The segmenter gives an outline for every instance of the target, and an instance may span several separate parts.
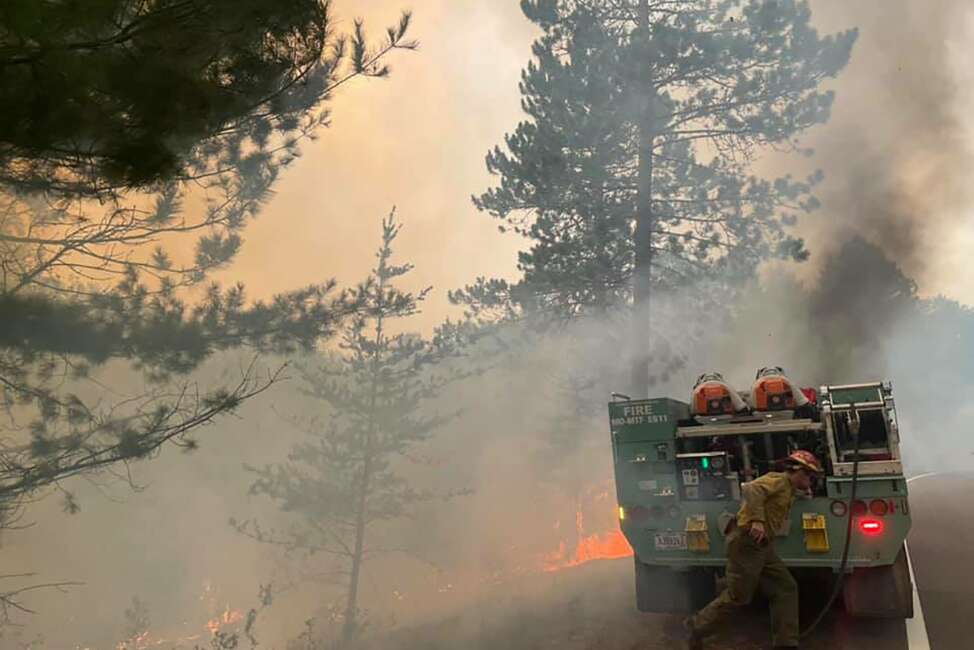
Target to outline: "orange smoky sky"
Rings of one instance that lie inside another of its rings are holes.
[[[404,227],[396,245],[397,261],[414,263],[417,269],[403,281],[408,288],[435,287],[420,319],[426,329],[452,313],[445,292],[471,282],[479,275],[515,277],[517,251],[524,243],[515,235],[499,233],[493,219],[476,211],[469,198],[490,186],[483,158],[521,118],[518,87],[520,71],[528,60],[535,29],[522,15],[517,2],[473,0],[423,0],[409,4],[401,0],[334,3],[341,30],[348,30],[354,17],[363,17],[368,31],[378,40],[404,9],[413,10],[412,37],[420,41],[420,50],[396,52],[389,59],[393,73],[385,80],[359,80],[338,90],[332,103],[332,127],[320,131],[320,139],[303,145],[303,157],[284,173],[262,215],[244,232],[245,242],[237,260],[216,278],[224,283],[243,281],[255,299],[334,277],[344,286],[362,280],[374,264],[381,220],[394,205]]]
[[[394,205],[404,227],[397,243],[397,261],[414,263],[417,269],[403,282],[410,290],[432,285],[434,290],[415,326],[427,330],[457,310],[448,304],[446,292],[471,282],[479,275],[516,278],[517,251],[527,243],[514,234],[499,234],[496,220],[475,210],[469,198],[492,184],[483,156],[523,119],[518,88],[519,74],[530,58],[530,43],[540,32],[523,16],[515,0],[371,0],[367,2],[338,1],[334,4],[341,31],[350,29],[353,17],[361,17],[377,39],[404,9],[413,11],[412,37],[420,41],[419,51],[393,53],[390,79],[359,80],[339,90],[331,103],[332,125],[303,147],[303,157],[285,171],[261,217],[246,230],[244,247],[234,263],[216,276],[223,283],[243,281],[254,299],[334,277],[345,287],[363,278],[373,266],[381,219]],[[896,237],[917,240],[910,257],[897,256],[905,271],[917,279],[922,294],[942,293],[967,303],[974,302],[974,282],[965,260],[974,239],[965,180],[957,175],[974,139],[967,116],[974,94],[962,91],[969,74],[958,62],[969,54],[970,19],[965,13],[948,29],[919,5],[895,1],[905,16],[902,25],[890,24],[879,0],[840,6],[820,0],[811,3],[816,24],[826,34],[857,25],[861,31],[848,68],[825,86],[837,91],[832,120],[810,131],[803,140],[817,149],[811,160],[783,162],[798,173],[821,167],[827,180],[817,193],[823,201],[822,209],[800,221],[796,233],[806,239],[812,252],[811,261],[793,270],[813,282],[823,260],[848,236],[857,233],[893,252]],[[873,167],[862,151],[879,160],[895,162],[885,172],[891,190],[876,200],[897,204],[912,226],[904,229],[874,205],[863,212],[853,172],[870,175]],[[956,118],[948,142],[965,141],[947,156],[937,142],[942,127],[925,119],[926,108],[904,108],[904,97],[926,96]],[[913,55],[906,35],[914,24],[929,23],[930,40],[943,34],[944,50],[920,41]],[[783,163],[774,155],[757,160],[757,172],[778,175]],[[933,135],[923,148],[912,145],[908,135],[919,130]],[[934,67],[943,83],[919,88]],[[931,181],[953,177],[951,193]]]

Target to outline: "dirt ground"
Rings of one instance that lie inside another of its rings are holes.
[[[669,633],[680,623],[677,616],[643,614],[637,611],[634,604],[632,559],[595,562],[551,574],[521,579],[520,583],[500,585],[481,599],[481,605],[445,619],[395,631],[373,641],[370,650],[499,650],[539,650],[549,648],[563,650],[670,650],[680,646]],[[767,619],[759,614],[751,617],[709,645],[713,649],[756,650],[766,647]]]

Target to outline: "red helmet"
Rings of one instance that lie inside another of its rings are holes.
[[[797,450],[789,455],[786,460],[787,463],[797,465],[802,468],[817,473],[823,473],[824,470],[818,458],[811,452],[804,450]]]

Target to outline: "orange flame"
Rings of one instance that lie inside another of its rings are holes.
[[[156,638],[147,630],[131,638],[116,644],[115,650],[148,650],[159,647],[172,645],[188,643],[202,639],[204,635],[198,634],[169,638]],[[207,621],[206,628],[211,636],[217,634],[226,626],[239,623],[245,619],[245,615],[239,610],[232,610],[228,603],[220,614]],[[217,592],[208,579],[203,585],[203,592],[199,598],[210,612],[217,611]],[[191,625],[188,621],[183,625]]]
[[[581,565],[592,561],[624,558],[633,556],[633,551],[623,534],[618,529],[602,535],[596,534],[581,539],[576,546],[574,555],[570,555],[567,550],[567,546],[563,541],[559,546],[559,551],[548,554],[544,557],[544,572],[552,572]]]
[[[568,548],[565,542],[560,543],[558,551],[544,555],[543,569],[546,572],[552,572],[581,565],[596,560],[618,559],[633,556],[633,551],[625,537],[618,528],[602,534],[584,535],[583,513],[579,509],[576,513],[576,528],[578,540],[573,555],[568,552]]]
[[[243,620],[244,616],[239,610],[231,610],[228,605],[222,614],[212,619],[207,623],[207,627],[212,634],[216,633],[225,625],[237,623]]]

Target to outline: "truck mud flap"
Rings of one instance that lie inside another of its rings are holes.
[[[854,617],[873,618],[904,619],[913,617],[913,588],[910,578],[905,550],[901,547],[893,564],[888,566],[855,569],[852,574],[846,577],[843,587],[843,600],[846,612]]]
[[[642,562],[634,557],[635,568],[636,607],[640,612],[653,613],[688,614],[701,608],[714,598],[716,589],[714,572],[710,569],[696,568],[681,572],[665,566],[648,565]]]

